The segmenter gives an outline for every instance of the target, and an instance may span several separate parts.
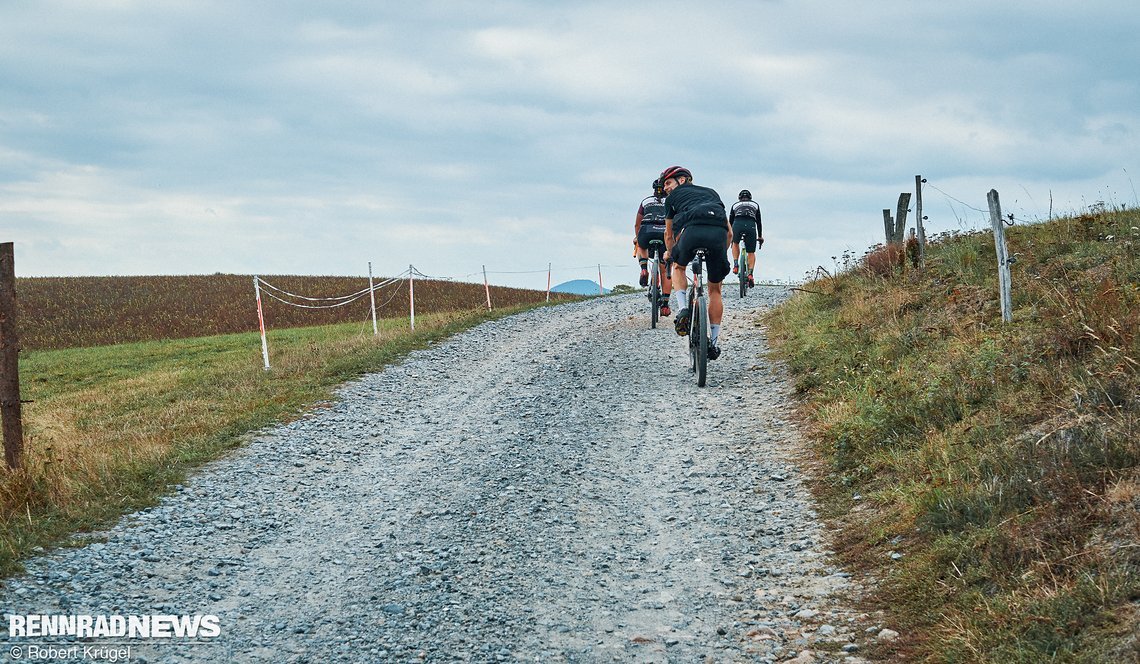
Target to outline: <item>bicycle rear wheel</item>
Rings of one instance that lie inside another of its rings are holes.
[[[689,295],[687,305],[690,313],[688,338],[690,354],[690,365],[693,372],[697,371],[697,352],[699,345],[699,340],[696,336],[698,327],[697,322],[698,318],[697,305],[697,301],[691,289]]]
[[[696,345],[696,363],[697,383],[700,388],[706,385],[709,338],[710,331],[709,324],[707,295],[702,294],[697,303],[698,313],[693,316],[696,323],[698,341]]]
[[[739,294],[741,298],[745,297],[747,290],[747,250],[742,245],[740,249],[738,262],[739,286]],[[741,242],[741,245],[745,244]]]
[[[659,267],[656,260],[650,260],[650,281],[649,296],[651,312],[651,329],[656,329],[659,317],[660,281]]]

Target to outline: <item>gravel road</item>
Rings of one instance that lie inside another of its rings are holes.
[[[746,300],[728,297],[722,358],[710,363],[708,388],[697,389],[671,318],[650,331],[644,295],[632,294],[537,310],[486,324],[412,355],[399,365],[345,385],[334,402],[289,424],[257,432],[244,447],[207,466],[154,508],[131,515],[87,546],[52,552],[29,562],[26,575],[3,582],[1,608],[7,614],[216,615],[221,633],[214,638],[93,640],[131,644],[131,662],[411,662],[494,661],[858,662],[862,646],[878,632],[841,603],[848,576],[830,567],[810,499],[800,480],[788,381],[766,357],[766,339],[755,313],[787,295],[783,287],[758,287]],[[68,644],[64,637],[6,637],[10,644]]]

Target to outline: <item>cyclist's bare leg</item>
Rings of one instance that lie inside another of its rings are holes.
[[[684,267],[676,264],[673,265],[671,284],[673,290],[685,290],[688,286],[686,271]]]
[[[731,248],[733,260],[733,265],[737,264],[739,257],[739,242],[734,242],[731,244]],[[751,262],[751,254],[749,258]]]
[[[755,252],[748,254],[747,258],[748,268],[750,273],[754,272],[756,261],[756,253]]]
[[[648,255],[648,250],[637,245],[636,248],[636,254],[640,269],[639,282],[640,286],[646,286],[648,281],[647,270]]]
[[[709,318],[710,324],[720,325],[723,317],[723,312],[724,308],[722,294],[722,283],[708,283]]]
[[[719,344],[719,334],[721,330],[721,324],[724,309],[721,283],[708,283],[708,301],[710,329],[710,340],[714,346]]]
[[[663,260],[659,264],[659,268],[661,283],[661,293],[667,296],[670,295],[672,290],[671,285],[671,280],[668,273],[668,269]]]
[[[682,292],[686,291],[688,286],[685,267],[674,263],[673,267],[671,283],[671,292]],[[682,301],[677,303],[677,309],[680,310],[687,306],[686,302]]]

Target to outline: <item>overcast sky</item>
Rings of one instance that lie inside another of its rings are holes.
[[[680,163],[730,203],[748,187],[762,206],[766,243],[760,257],[761,278],[790,278],[882,240],[882,214],[924,174],[928,232],[985,226],[986,191],[997,188],[1006,211],[1031,221],[1097,204],[1136,205],[1140,163],[1140,6],[1133,0],[958,2],[809,0],[757,2],[258,2],[194,0],[0,0],[0,241],[15,241],[18,276],[197,273],[326,274],[397,274],[411,264],[427,274],[453,276],[556,268],[554,281],[596,277],[597,269],[568,270],[602,263],[607,285],[637,279],[630,246],[636,207],[662,168]],[[496,283],[545,287],[546,274],[494,274]]]

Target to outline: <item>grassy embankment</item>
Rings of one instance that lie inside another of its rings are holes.
[[[19,561],[37,548],[67,544],[72,534],[104,527],[122,514],[150,505],[190,470],[240,444],[245,434],[270,424],[296,417],[299,411],[327,399],[336,385],[398,359],[408,352],[484,321],[527,308],[519,306],[490,313],[484,310],[417,315],[415,334],[408,331],[408,319],[382,320],[378,338],[361,322],[273,331],[270,338],[272,371],[264,372],[257,332],[167,341],[155,341],[96,347],[21,353],[22,397],[33,402],[24,406],[25,467],[17,473],[0,468],[0,576],[19,570]]]
[[[768,317],[774,345],[793,372],[813,440],[828,472],[814,485],[834,528],[834,546],[850,567],[870,571],[880,582],[869,602],[887,611],[907,640],[889,648],[907,659],[941,662],[1119,662],[1140,660],[1140,363],[1140,211],[1120,210],[1007,229],[1013,255],[1013,323],[1001,323],[992,233],[943,237],[929,248],[926,270],[896,267],[882,250],[840,275],[816,280]]]

